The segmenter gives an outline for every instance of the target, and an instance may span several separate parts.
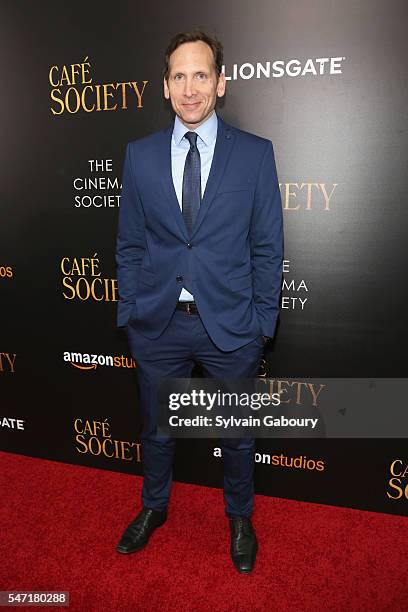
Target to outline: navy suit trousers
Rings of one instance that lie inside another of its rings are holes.
[[[209,378],[249,378],[256,377],[263,350],[263,337],[259,336],[247,344],[233,351],[225,352],[217,348],[208,335],[200,317],[176,309],[169,324],[159,338],[149,339],[129,323],[126,327],[127,334],[132,356],[137,363],[137,374],[139,386],[143,425],[141,440],[142,460],[144,477],[142,493],[142,501],[145,507],[160,510],[167,508],[171,487],[175,439],[157,435],[157,380],[162,377],[189,378],[195,364],[201,365],[205,376]],[[255,443],[254,438],[227,439],[220,440],[223,455],[224,473],[224,497],[226,514],[231,518],[241,516],[249,517],[253,509],[253,482]]]

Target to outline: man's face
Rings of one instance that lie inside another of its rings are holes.
[[[221,73],[218,78],[211,48],[205,43],[200,41],[181,44],[170,56],[170,62],[168,80],[164,79],[164,95],[166,99],[170,99],[174,111],[187,128],[192,129],[199,127],[212,113],[215,106],[217,96],[222,97],[225,91],[225,76]]]

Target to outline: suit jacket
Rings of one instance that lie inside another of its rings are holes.
[[[171,169],[171,142],[173,126],[127,144],[123,174],[116,254],[119,299],[117,321],[119,327],[131,324],[142,334],[152,339],[160,337],[174,312],[184,280],[188,281],[204,325],[213,342],[224,352],[237,349],[260,335],[273,337],[278,316],[281,285],[283,253],[282,210],[272,142],[228,125],[218,117],[217,138],[210,172],[198,215],[191,236],[187,231],[174,188]]]

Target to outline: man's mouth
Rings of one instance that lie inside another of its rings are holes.
[[[185,108],[188,110],[193,110],[199,106],[200,102],[196,102],[192,103],[184,103],[183,106]]]

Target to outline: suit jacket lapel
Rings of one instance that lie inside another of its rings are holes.
[[[235,139],[234,131],[218,117],[218,122],[217,137],[210,172],[199,211],[192,233],[192,237],[196,234],[209,208],[211,203],[215,196],[225,170]]]

